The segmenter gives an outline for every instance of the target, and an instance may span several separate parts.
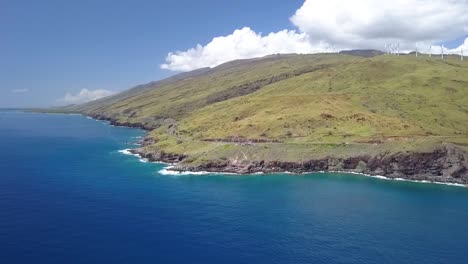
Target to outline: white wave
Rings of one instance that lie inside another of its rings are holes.
[[[400,178],[392,178],[379,175],[371,175],[362,173],[354,172],[332,171],[320,171],[318,172],[310,172],[300,173],[302,174],[325,173],[341,173],[350,174],[374,178],[382,180],[393,181],[401,181],[419,183],[434,184],[451,186],[462,187],[468,187],[467,185],[461,184],[453,183],[433,182],[425,180],[412,180]],[[196,171],[182,171],[170,170],[175,166],[168,166],[158,172],[159,174],[166,175],[206,175],[210,174],[221,175],[240,175],[242,174],[230,173],[218,172]],[[285,171],[287,172],[275,173],[271,174],[294,174],[296,173]],[[266,173],[262,172],[258,172],[250,175],[267,175]]]
[[[142,158],[139,154],[135,154],[130,151],[130,149],[125,149],[117,151],[122,154],[136,157],[142,163],[150,163],[159,164],[170,165],[169,163],[159,162],[153,162],[146,158]]]
[[[133,153],[131,153],[129,149],[123,149],[125,150],[120,150],[117,152],[127,155],[133,155]]]
[[[454,186],[461,187],[467,187],[467,185],[455,183],[449,183],[437,182],[433,182],[425,180],[419,180],[421,181],[415,180],[411,180],[400,178],[396,178],[392,180],[399,181],[403,181],[419,183],[435,184],[442,185]]]
[[[198,172],[190,171],[178,171],[172,170],[170,169],[174,167],[173,166],[169,166],[159,171],[158,173],[164,175],[198,175],[217,174],[223,174],[221,173],[215,173],[202,171]]]
[[[241,174],[223,172],[219,172],[199,171],[179,171],[173,170],[171,169],[175,167],[173,166],[168,166],[157,172],[160,174],[165,175],[210,175],[239,175]]]
[[[140,155],[139,154],[135,154],[131,152],[130,153],[130,149],[126,149],[122,150],[119,150],[118,152],[125,155],[128,155],[140,158]]]
[[[425,180],[414,180],[399,178],[392,178],[384,176],[378,175],[372,175],[361,173],[356,172],[336,171],[320,171],[316,172],[305,172],[300,174],[325,173],[341,173],[357,175],[373,178],[384,180],[393,181],[401,181],[419,183],[434,184],[451,186],[462,187],[468,187],[468,185],[453,183],[433,182]],[[207,175],[211,174],[222,175],[241,175],[236,173],[219,172],[197,171],[182,171],[170,170],[175,166],[168,166],[157,172],[162,175]],[[125,149],[123,150],[119,150],[118,152],[125,155],[130,155],[136,157],[138,157],[140,162],[145,163],[149,163],[149,160],[145,158],[141,158],[139,154],[130,153],[130,149]],[[279,173],[272,173],[275,174],[296,174],[292,172],[286,171]],[[262,172],[258,172],[251,175],[266,175],[266,173]],[[159,162],[150,162],[160,164],[169,165],[169,163]]]
[[[358,175],[373,178],[384,180],[393,181],[400,181],[417,183],[432,184],[445,185],[449,186],[464,187],[468,187],[467,185],[454,183],[435,182],[424,180],[413,180],[401,178],[392,178],[384,176],[378,175],[371,175],[362,173],[354,172],[333,171],[332,171],[329,171],[329,173],[341,173]],[[325,172],[320,172],[323,173],[327,173]]]

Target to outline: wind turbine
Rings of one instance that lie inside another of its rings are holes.
[[[444,57],[444,45],[442,45],[441,48],[441,58],[443,61]]]
[[[461,48],[461,61],[465,60],[464,59],[463,48]]]
[[[415,56],[418,57],[418,45],[416,45],[416,49]]]

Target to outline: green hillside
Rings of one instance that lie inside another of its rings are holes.
[[[419,56],[377,56],[368,58],[338,54],[322,54],[318,55],[276,55],[263,58],[230,62],[212,69],[204,69],[141,86],[115,96],[72,108],[71,110],[102,118],[108,118],[119,124],[136,124],[150,130],[151,144],[145,147],[146,151],[180,154],[188,157],[181,163],[195,165],[217,160],[266,160],[301,161],[329,156],[344,157],[413,151],[429,151],[444,143],[452,143],[466,150],[468,143],[468,61],[463,62],[454,56],[444,60]]]

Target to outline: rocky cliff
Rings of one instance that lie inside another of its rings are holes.
[[[327,171],[332,171],[349,172],[383,176],[390,178],[400,178],[410,180],[438,182],[447,183],[468,184],[468,153],[454,144],[443,144],[438,148],[431,152],[389,153],[385,153],[375,156],[358,156],[347,158],[328,157],[321,159],[310,160],[302,162],[287,162],[283,161],[245,160],[241,161],[233,160],[214,160],[195,166],[181,162],[188,156],[171,153],[146,151],[144,147],[132,150],[133,154],[138,154],[142,157],[154,162],[164,162],[176,164],[171,170],[180,171],[199,171],[233,173],[242,174],[287,172],[296,173]]]

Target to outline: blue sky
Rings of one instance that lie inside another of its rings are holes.
[[[186,49],[198,43],[205,43],[211,40],[214,36],[228,34],[235,29],[248,25],[254,26],[257,31],[269,32],[279,28],[292,27],[288,19],[303,1],[293,0],[272,2],[263,0],[249,1],[245,0],[227,1],[207,0],[191,1],[183,0],[162,2],[147,0],[131,1],[85,0],[75,1],[53,0],[32,1],[16,0],[0,0],[0,107],[44,106],[53,104],[67,92],[76,93],[83,89],[95,89],[122,90],[135,85],[162,78],[175,73],[158,68],[170,51]],[[269,5],[268,12],[264,7]]]
[[[0,0],[0,107],[27,107],[57,105],[66,93],[78,94],[82,89],[120,91],[136,85],[163,78],[176,72],[159,68],[165,62],[171,70],[190,69],[202,66],[213,66],[232,58],[241,58],[264,54],[261,50],[268,46],[273,51],[299,52],[326,49],[325,43],[346,47],[355,47],[360,44],[346,41],[332,34],[314,42],[309,39],[319,35],[316,27],[312,26],[319,24],[330,32],[335,32],[332,25],[324,24],[325,19],[319,15],[326,14],[327,3],[333,3],[338,0],[330,0],[319,6],[307,7],[303,0],[255,0],[240,0],[232,1],[206,0],[192,1],[182,0],[165,2],[145,0],[124,1],[94,0],[67,1],[52,0]],[[227,42],[254,44],[246,50],[239,51],[222,58],[212,49],[226,44],[211,40],[218,36],[225,36]],[[466,33],[462,29],[445,36],[447,48],[456,48],[466,39]],[[165,60],[169,52],[174,52],[173,60],[187,59],[197,64],[178,63]],[[456,19],[446,25],[451,28],[461,28],[467,20]],[[194,52],[189,51],[199,42],[202,46]],[[381,47],[381,42],[375,42],[375,47]],[[443,0],[433,0],[442,4]],[[395,29],[402,30],[396,24]],[[278,42],[286,43],[282,47]],[[295,18],[289,19],[297,12]],[[421,37],[422,42],[428,39]],[[344,10],[352,8],[344,6]],[[317,19],[309,22],[309,18]]]

